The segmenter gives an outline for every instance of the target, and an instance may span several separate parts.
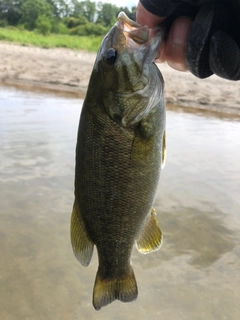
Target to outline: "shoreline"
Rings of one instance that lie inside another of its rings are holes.
[[[88,53],[83,51],[55,48],[57,49],[46,49],[29,46],[23,46],[5,42],[0,42],[0,81],[1,85],[13,86],[33,91],[55,92],[59,94],[70,95],[75,97],[84,98],[87,90],[89,78],[91,74],[96,55],[96,53]],[[170,68],[167,64],[159,64],[158,66],[162,74],[165,81],[165,100],[170,109],[174,106],[185,109],[194,109],[216,113],[222,113],[228,115],[240,116],[240,82],[229,81],[218,77],[214,75],[206,79],[198,79],[189,72],[179,72]]]

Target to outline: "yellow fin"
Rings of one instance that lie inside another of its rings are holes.
[[[136,242],[136,245],[139,252],[145,254],[159,250],[161,246],[163,237],[162,238],[162,233],[158,225],[158,223],[156,217],[156,213],[154,208],[152,208],[150,216],[148,217],[144,227],[142,233],[139,238]]]
[[[166,129],[164,132],[162,144],[162,163],[161,168],[163,169],[165,167],[166,161],[166,151],[167,153],[166,144]]]
[[[123,302],[130,302],[136,299],[138,294],[138,290],[136,281],[134,273],[132,268],[129,264],[129,268],[126,274],[122,274],[120,278],[107,278],[101,277],[99,269],[98,270],[95,281],[93,293],[93,305],[96,310],[100,310],[102,307],[107,305],[117,299]]]
[[[71,240],[73,251],[76,257],[80,263],[84,266],[88,266],[91,260],[93,251],[94,244],[93,243],[90,239],[85,228],[84,222],[81,215],[76,199],[75,198],[71,219]]]

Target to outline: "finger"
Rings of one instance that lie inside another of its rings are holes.
[[[152,28],[156,26],[166,19],[163,17],[159,17],[151,13],[144,8],[140,2],[139,2],[137,6],[136,13],[136,20],[139,24],[146,25],[150,28]]]
[[[188,69],[186,65],[185,52],[186,44],[188,36],[192,23],[192,19],[188,17],[183,16],[178,18],[173,22],[173,23],[169,32],[169,34],[166,42],[164,54],[167,61],[170,66],[175,69],[179,71],[187,71]]]
[[[228,24],[229,10],[229,6],[225,2],[213,3],[207,4],[201,7],[197,15],[194,20],[187,42],[186,57],[187,64],[191,73],[200,78],[205,78],[211,76],[213,72],[210,67],[209,63],[209,59],[210,41],[213,33],[217,30],[222,28],[226,28]]]
[[[164,63],[166,61],[165,52],[166,41],[164,39],[160,46],[158,50],[158,53],[155,60],[155,63]]]
[[[212,71],[217,75],[224,78],[231,80],[240,80],[240,50],[236,42],[226,33],[222,31],[218,30],[213,35],[211,39],[210,48],[209,63]]]

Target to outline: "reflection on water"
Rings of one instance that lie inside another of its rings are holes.
[[[1,145],[0,168],[0,308],[0,320],[38,319],[70,320],[77,319],[100,319],[129,320],[133,319],[210,320],[238,320],[240,316],[239,300],[240,294],[239,272],[240,268],[240,164],[240,123],[233,119],[229,120],[219,119],[210,116],[169,111],[167,117],[167,130],[168,146],[167,165],[163,172],[155,205],[160,225],[164,235],[164,242],[161,250],[155,254],[141,255],[134,249],[132,258],[139,288],[139,296],[136,302],[129,304],[123,304],[117,301],[96,313],[91,304],[92,289],[97,265],[96,252],[88,269],[81,267],[72,254],[69,237],[69,222],[73,198],[74,151],[81,101],[77,99],[61,98],[51,95],[21,92],[14,89],[5,88],[0,90],[0,137]]]

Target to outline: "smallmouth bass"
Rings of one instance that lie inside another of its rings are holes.
[[[97,55],[91,76],[87,93],[83,106],[80,118],[76,151],[75,186],[75,199],[73,207],[71,222],[71,240],[74,254],[83,266],[88,266],[92,257],[94,244],[97,248],[99,264],[93,291],[93,306],[97,310],[117,299],[126,302],[136,300],[138,293],[137,285],[130,259],[133,246],[136,242],[138,252],[145,253],[159,250],[162,240],[162,234],[158,225],[155,211],[152,207],[154,201],[160,175],[161,168],[164,164],[166,155],[165,110],[163,91],[164,82],[161,73],[153,62],[164,32],[160,28],[150,29],[129,19],[122,11],[118,17],[118,21],[110,30],[103,40]]]

